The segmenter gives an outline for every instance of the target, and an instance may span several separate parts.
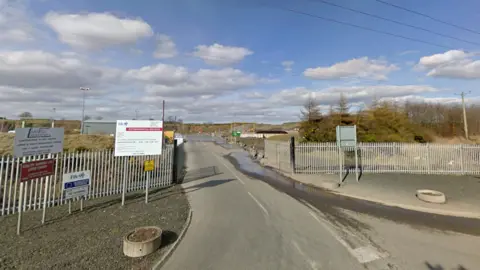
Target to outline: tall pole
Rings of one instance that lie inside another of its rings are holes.
[[[84,127],[85,111],[85,107],[86,91],[90,91],[90,88],[84,87],[80,87],[80,90],[83,91],[83,104],[82,111],[81,128],[81,134],[85,133],[84,132]]]
[[[137,108],[135,111],[135,119],[138,120],[138,117],[139,111]]]
[[[469,138],[468,127],[467,117],[466,114],[465,97],[466,94],[470,94],[472,92],[470,91],[467,93],[466,93],[462,91],[459,95],[461,96],[462,105],[463,115],[464,129],[465,133],[465,137],[468,141]]]
[[[165,136],[164,138],[165,130],[165,126],[166,128],[164,120],[165,112],[165,100],[163,100],[162,103],[162,124],[163,128],[162,135],[162,148],[164,148],[165,142]]]

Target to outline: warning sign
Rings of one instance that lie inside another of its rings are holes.
[[[145,172],[149,171],[153,171],[155,169],[154,160],[146,160],[144,163],[144,170]]]
[[[24,163],[21,166],[21,170],[20,181],[23,182],[43,177],[50,176],[54,174],[54,170],[55,160],[53,159],[48,159],[46,160],[41,160]]]

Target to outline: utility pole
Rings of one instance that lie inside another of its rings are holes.
[[[86,92],[90,90],[90,88],[86,87],[80,87],[80,90],[83,91],[83,106],[82,111],[81,128],[81,134],[85,133],[84,132],[84,126],[85,110],[85,104]]]
[[[137,108],[135,111],[135,120],[139,120],[138,119],[139,110]]]
[[[470,94],[472,92],[470,91],[467,93],[466,93],[462,91],[460,94],[456,94],[461,96],[462,105],[463,113],[463,119],[464,125],[465,137],[468,141],[469,138],[468,127],[467,117],[466,114],[465,97],[466,94]]]

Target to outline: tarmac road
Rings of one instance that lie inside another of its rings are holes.
[[[215,147],[212,143],[197,142],[190,140],[185,145],[187,153],[187,174],[183,184],[191,202],[193,213],[192,222],[182,241],[162,268],[183,270],[194,269],[259,269],[263,270],[274,269],[309,269],[365,269],[356,253],[363,252],[352,248],[323,224],[322,219],[300,202],[266,185],[260,190],[252,180],[239,172],[218,153],[210,150]],[[374,251],[364,250],[364,254],[373,256]],[[371,259],[361,259],[367,261]]]
[[[480,239],[477,235],[478,223],[467,220],[453,219],[443,219],[437,216],[406,212],[399,209],[392,209],[335,198],[329,195],[309,197],[273,184],[252,174],[248,176],[240,171],[239,165],[222,157],[228,151],[219,146],[189,138],[186,148],[188,173],[184,185],[189,196],[194,213],[191,225],[184,238],[162,269],[361,269],[401,269],[454,270],[475,269],[480,263],[475,251],[480,245]],[[461,233],[445,232],[450,227]]]

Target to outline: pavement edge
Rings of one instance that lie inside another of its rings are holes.
[[[186,221],[181,231],[179,236],[175,242],[171,245],[170,246],[162,257],[156,261],[155,262],[151,268],[153,270],[157,270],[161,268],[182,240],[186,232],[190,226],[192,219],[193,211],[191,208],[190,202],[188,200],[189,209],[189,213]]]
[[[397,203],[385,201],[386,200],[375,200],[371,198],[368,198],[351,194],[342,193],[341,191],[337,190],[324,186],[318,186],[307,183],[304,183],[298,180],[294,179],[289,175],[268,165],[263,165],[263,167],[274,171],[281,174],[286,177],[291,181],[298,184],[308,188],[317,189],[321,189],[334,194],[345,197],[379,204],[391,207],[395,207],[413,211],[421,212],[431,214],[441,215],[462,218],[476,219],[480,219],[480,213],[472,212],[460,211],[456,211],[437,209],[428,208],[419,206],[415,206]]]

